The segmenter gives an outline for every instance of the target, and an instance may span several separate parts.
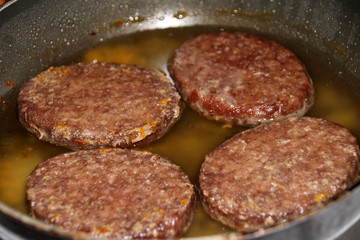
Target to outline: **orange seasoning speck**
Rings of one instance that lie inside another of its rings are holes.
[[[319,203],[325,200],[326,200],[326,199],[328,195],[329,194],[323,193],[319,193],[321,194],[316,195],[315,200],[318,204]]]
[[[143,128],[137,128],[137,130],[140,134],[140,138],[142,139],[145,138],[145,133]]]
[[[232,54],[237,54],[238,51],[237,48],[233,47],[232,51],[234,53]]]
[[[106,233],[110,230],[105,226],[99,226],[101,227],[97,227],[95,232],[100,233]]]
[[[66,73],[70,71],[69,68],[64,67],[60,67],[56,68],[53,66],[52,65],[49,69],[49,71],[54,72],[56,74],[61,74]]]
[[[1,96],[0,97],[0,105],[2,105],[2,110],[5,110],[7,108],[7,104],[5,99]]]
[[[74,142],[74,144],[89,145],[88,141],[79,139],[76,139],[72,142]]]
[[[161,105],[166,105],[169,101],[173,100],[171,98],[168,98],[161,100],[156,104]]]
[[[151,122],[152,130],[154,133],[156,131],[157,127],[157,120],[156,122],[155,120]]]
[[[64,73],[65,73],[69,72],[69,68],[63,68],[60,70]]]
[[[112,150],[112,148],[106,148],[102,149],[98,149],[99,152],[107,152]]]
[[[6,80],[8,81],[5,81],[5,86],[11,86],[12,89],[15,89],[16,87],[14,83],[10,80]]]

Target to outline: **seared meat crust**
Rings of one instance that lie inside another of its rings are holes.
[[[47,160],[36,167],[27,179],[27,198],[30,204],[31,212],[34,217],[59,226],[69,231],[85,232],[95,236],[124,239],[153,238],[172,238],[179,237],[186,231],[192,219],[195,205],[195,198],[194,189],[187,176],[182,172],[180,168],[169,161],[157,155],[142,151],[125,149],[99,149],[81,151],[62,154]]]
[[[118,147],[127,148],[146,144],[155,140],[164,135],[180,116],[182,105],[180,101],[180,96],[170,81],[161,73],[137,66],[112,64],[96,62],[90,63],[79,63],[67,66],[52,67],[36,76],[22,86],[18,99],[19,113],[19,118],[24,127],[41,139],[57,145],[75,149],[87,149],[111,147]]]
[[[276,224],[293,218],[309,211],[327,202],[351,186],[357,181],[359,174],[359,148],[355,137],[346,129],[325,120],[307,117],[292,118],[270,123],[265,123],[255,128],[239,133],[208,154],[201,168],[199,180],[202,202],[205,209],[211,217],[240,231],[251,231]]]
[[[311,79],[307,74],[303,65],[291,51],[274,42],[258,36],[237,32],[220,32],[211,34],[203,34],[184,43],[176,52],[171,69],[172,75],[184,99],[197,111],[208,118],[236,125],[245,125],[252,126],[264,122],[281,119],[291,116],[301,116],[312,106],[314,91]]]

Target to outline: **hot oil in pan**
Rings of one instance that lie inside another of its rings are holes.
[[[57,147],[38,140],[21,127],[14,109],[0,126],[0,201],[22,212],[28,213],[25,201],[25,184],[26,176],[41,162],[56,155],[70,150]],[[316,94],[314,105],[307,115],[324,118],[340,124],[350,129],[356,136],[360,136],[360,126],[357,121],[360,117],[360,97],[353,93],[344,82],[354,80],[342,70],[330,65],[326,57],[321,58],[322,54],[313,49],[302,46],[293,46],[290,42],[282,41],[283,46],[291,47],[304,63],[314,82]],[[176,49],[186,40],[204,32],[220,30],[218,28],[204,27],[192,27],[186,28],[145,31],[126,36],[106,42],[85,52],[82,57],[85,62],[94,60],[127,64],[137,64],[161,71],[168,75],[168,64]],[[197,178],[200,167],[206,153],[210,151],[237,132],[246,129],[241,127],[229,127],[223,124],[208,120],[198,115],[188,107],[186,107],[181,118],[165,136],[145,149],[159,154],[169,159],[181,167],[190,178],[193,183],[197,184]],[[192,237],[217,234],[232,230],[210,219],[204,212],[199,201],[191,227],[184,237]]]

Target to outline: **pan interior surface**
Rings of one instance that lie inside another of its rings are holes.
[[[276,41],[293,51],[302,60],[314,82],[316,95],[315,104],[307,115],[328,119],[347,127],[359,138],[360,126],[357,121],[360,117],[360,86],[359,39],[359,13],[336,1],[303,2],[291,1],[226,1],[210,2],[202,1],[198,3],[191,1],[155,1],[146,6],[140,1],[110,1],[105,4],[94,1],[65,1],[49,5],[46,1],[16,1],[0,12],[0,30],[3,34],[0,38],[0,94],[1,98],[0,113],[1,124],[0,133],[0,211],[19,221],[30,225],[43,231],[49,231],[61,236],[69,236],[67,233],[29,218],[25,200],[25,178],[37,164],[52,156],[69,150],[41,142],[28,134],[20,125],[17,119],[16,99],[20,86],[30,78],[46,68],[81,61],[90,61],[94,60],[143,65],[163,72],[168,75],[168,65],[176,48],[184,41],[201,33],[228,30],[244,31],[264,36]],[[147,147],[146,149],[164,156],[180,166],[189,176],[192,182],[196,184],[198,171],[204,155],[233,134],[244,129],[239,127],[227,128],[223,125],[202,118],[186,107],[181,119],[164,138]],[[221,236],[239,235],[228,228],[210,219],[198,204],[196,213],[191,227],[184,237]],[[243,237],[251,239],[263,238],[280,240],[282,235],[287,237],[291,228],[297,226],[295,221],[288,226],[281,226],[267,232],[251,234]],[[337,234],[339,228],[334,230],[309,232],[302,237],[321,238]],[[331,211],[338,203],[334,202],[319,214],[311,215],[310,218],[319,221],[316,217]],[[360,214],[358,210],[347,213],[349,218],[357,218]],[[306,219],[300,219],[298,225],[308,227]],[[345,199],[349,209],[355,205],[351,200]],[[358,186],[351,190],[359,196]],[[345,219],[341,226],[351,220]],[[352,211],[344,208],[343,213]],[[307,239],[298,237],[293,239]]]

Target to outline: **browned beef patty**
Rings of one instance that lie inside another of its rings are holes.
[[[255,128],[239,133],[208,154],[201,168],[199,180],[202,202],[205,209],[211,217],[240,231],[250,231],[270,226],[288,220],[317,208],[336,196],[357,181],[359,172],[359,148],[355,138],[348,130],[335,124],[321,119],[305,117],[301,118],[292,118],[270,123],[265,123]]]
[[[18,99],[20,121],[28,130],[40,138],[54,144],[75,149],[85,149],[109,147],[131,147],[146,144],[161,137],[174,123],[179,118],[181,111],[180,96],[170,81],[161,73],[137,66],[112,64],[96,62],[90,63],[79,63],[68,66],[52,67],[36,76],[22,86]]]
[[[58,225],[66,230],[89,233],[94,236],[128,239],[135,238],[171,238],[181,236],[187,229],[192,219],[195,203],[194,189],[187,176],[182,172],[180,168],[169,161],[157,155],[142,151],[125,149],[99,149],[97,150],[88,150],[62,154],[48,160],[38,165],[27,178],[27,198],[30,204],[32,215],[49,223]]]
[[[313,95],[314,91],[312,83],[299,59],[290,51],[274,42],[257,36],[238,32],[220,32],[212,34],[203,34],[184,43],[176,52],[172,65],[171,72],[184,98],[195,110],[209,118],[238,125],[255,125],[261,122],[276,120],[291,116],[301,116],[309,109],[313,102]]]

